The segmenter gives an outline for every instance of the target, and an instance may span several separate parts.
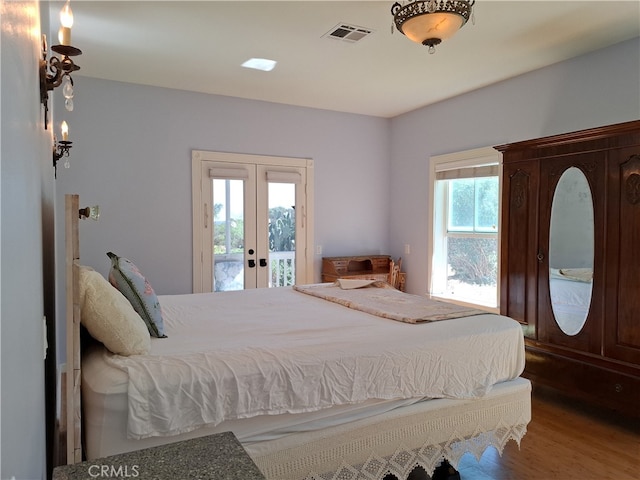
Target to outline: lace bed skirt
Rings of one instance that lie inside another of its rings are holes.
[[[531,417],[531,387],[528,380],[520,378],[497,386],[485,398],[470,400],[430,400],[392,411],[379,416],[313,432],[295,434],[276,440],[244,446],[268,480],[380,480],[389,473],[404,480],[416,466],[422,467],[430,475],[442,460],[446,459],[456,468],[464,453],[472,453],[478,460],[487,447],[493,446],[501,453],[508,440],[515,440],[519,445]]]

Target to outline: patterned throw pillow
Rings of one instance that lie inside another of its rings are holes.
[[[119,290],[129,301],[135,310],[142,318],[146,324],[151,336],[162,338],[166,338],[164,330],[161,308],[157,297],[153,289],[147,280],[142,274],[136,265],[126,258],[118,256],[112,252],[108,252],[107,255],[111,260],[112,265],[109,274],[109,282]]]

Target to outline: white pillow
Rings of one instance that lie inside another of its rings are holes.
[[[107,349],[114,353],[126,356],[140,354],[148,354],[150,350],[150,335],[145,323],[140,316],[133,308],[128,300],[98,272],[85,268],[80,268],[80,286],[81,322],[95,339],[103,343]]]

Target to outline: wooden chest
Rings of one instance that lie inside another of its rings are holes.
[[[390,265],[391,260],[389,255],[369,255],[367,256],[324,257],[323,256],[322,269],[322,282],[333,282],[339,278],[350,278],[380,280],[389,281]]]

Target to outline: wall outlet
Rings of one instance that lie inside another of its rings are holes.
[[[409,255],[410,253],[410,244],[405,244],[404,247],[404,254]]]
[[[322,245],[316,245],[316,255],[322,255]]]

